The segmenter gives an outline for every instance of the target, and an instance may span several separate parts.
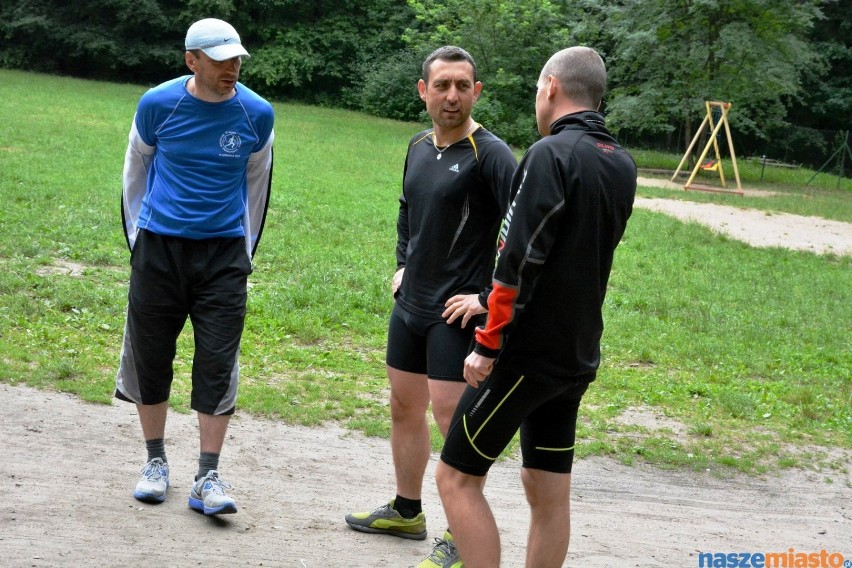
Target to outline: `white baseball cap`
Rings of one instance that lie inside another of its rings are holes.
[[[199,49],[212,59],[219,61],[224,61],[238,56],[251,57],[242,45],[239,35],[233,27],[225,21],[213,18],[206,18],[193,23],[188,29],[185,41],[185,46],[187,51]]]

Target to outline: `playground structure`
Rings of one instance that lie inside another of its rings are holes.
[[[852,161],[852,149],[849,145],[849,130],[840,133],[843,135],[843,141],[828,160],[815,172],[805,185],[808,186],[835,158],[838,160],[837,169],[837,190],[840,186],[840,181],[845,172],[845,158],[847,154]]]
[[[684,186],[684,190],[694,190],[737,194],[744,195],[741,185],[730,127],[727,116],[732,103],[728,102],[705,101],[706,115],[686,151],[671,180],[675,181],[695,146],[706,129],[710,130],[709,138],[688,179]],[[722,163],[718,139],[719,132],[724,125],[729,150],[735,176],[737,189],[733,190],[727,189]],[[693,183],[699,170],[716,171],[719,175],[722,189]],[[712,145],[715,153],[715,159],[706,159]]]

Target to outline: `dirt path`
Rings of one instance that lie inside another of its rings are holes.
[[[152,507],[130,497],[140,464],[141,442],[134,406],[115,403],[110,406],[88,405],[71,396],[0,384],[0,566],[13,568],[56,566],[274,566],[299,568],[414,567],[430,549],[431,537],[440,536],[445,522],[432,477],[434,456],[425,485],[424,506],[429,520],[430,541],[417,542],[353,532],[344,525],[343,515],[350,510],[370,508],[389,498],[394,484],[388,440],[367,438],[332,425],[308,430],[239,414],[233,419],[222,460],[223,477],[232,483],[241,512],[221,519],[203,517],[187,508],[186,500],[197,457],[197,429],[192,416],[171,414],[166,441],[173,475],[168,502]],[[839,552],[852,560],[852,473],[781,472],[773,477],[719,479],[703,473],[663,471],[641,466],[629,468],[606,459],[586,459],[575,464],[572,547],[565,565],[590,568],[629,567],[697,567],[700,552]],[[821,253],[851,254],[852,225],[790,215],[769,215],[739,208],[662,199],[638,199],[636,205],[707,225],[757,246],[782,246]],[[509,459],[494,466],[486,489],[502,532],[504,567],[522,567],[528,515],[518,477],[518,463]]]
[[[635,202],[636,207],[664,213],[685,221],[699,223],[709,227],[713,230],[756,247],[779,247],[812,252],[819,254],[833,253],[839,255],[852,255],[852,224],[820,218],[781,213],[769,213],[759,210],[714,204],[659,198],[639,198]],[[639,178],[639,185],[659,187],[682,191],[682,186],[668,181],[650,178]],[[766,195],[767,192],[745,189],[751,195]]]
[[[205,517],[187,508],[186,499],[197,453],[195,420],[192,416],[171,414],[167,437],[173,482],[167,502],[156,506],[139,503],[130,496],[140,463],[139,431],[134,408],[129,404],[91,405],[70,396],[1,384],[0,443],[0,565],[7,567],[82,566],[274,566],[299,568],[414,567],[430,549],[430,540],[442,531],[444,518],[430,474],[423,499],[430,525],[429,541],[416,542],[354,532],[343,524],[343,514],[354,508],[370,508],[388,497],[393,480],[388,440],[372,439],[334,427],[307,429],[237,414],[229,432],[222,467],[240,507],[239,513],[218,519]],[[567,566],[600,567],[698,567],[698,552],[826,551],[852,554],[852,476],[834,474],[829,484],[820,473],[782,472],[779,477],[718,479],[706,474],[662,471],[644,467],[629,468],[605,459],[587,459],[576,463],[573,502],[573,536]],[[505,567],[522,567],[528,515],[518,478],[518,464],[512,460],[498,463],[490,475],[487,491],[502,531]]]

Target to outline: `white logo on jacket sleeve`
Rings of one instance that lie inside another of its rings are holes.
[[[229,131],[225,131],[219,141],[221,149],[230,154],[237,152],[241,145],[241,138],[237,133]]]

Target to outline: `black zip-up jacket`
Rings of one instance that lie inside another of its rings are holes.
[[[486,326],[477,330],[475,352],[491,357],[498,357],[497,365],[556,378],[587,376],[592,380],[600,362],[600,341],[603,331],[602,308],[615,249],[625,230],[635,196],[637,171],[632,157],[620,147],[605,127],[602,114],[587,111],[564,116],[553,123],[550,135],[535,143],[524,156],[513,178],[512,187],[514,199],[501,230],[499,250]]]

